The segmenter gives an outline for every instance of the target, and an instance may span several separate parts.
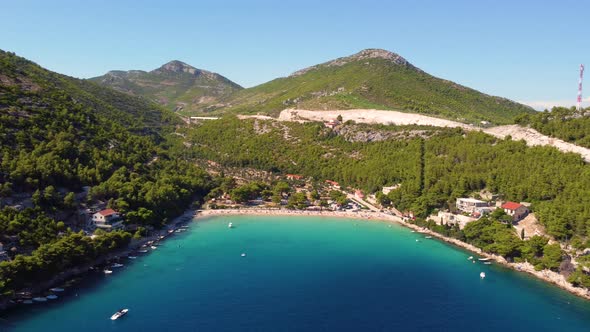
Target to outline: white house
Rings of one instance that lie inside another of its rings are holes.
[[[108,229],[106,230],[115,229],[119,229],[123,228],[123,220],[117,211],[110,209],[106,209],[99,211],[93,215],[92,220],[94,224],[97,228]]]
[[[490,206],[487,202],[479,200],[472,198],[457,198],[456,205],[456,206],[458,210],[470,213],[479,212],[482,208],[486,208]]]
[[[501,205],[501,207],[504,211],[507,214],[513,218],[513,221],[517,221],[525,217],[528,213],[529,212],[527,207],[521,204],[509,201]]]

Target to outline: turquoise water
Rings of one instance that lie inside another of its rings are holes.
[[[457,331],[515,331],[590,331],[590,303],[524,275],[493,265],[472,264],[467,259],[470,254],[395,225],[389,226],[383,222],[322,218],[227,216],[192,223],[189,232],[174,235],[153,252],[128,263],[110,276],[96,275],[95,280],[86,282],[53,303],[30,305],[0,320],[0,330],[15,331],[313,331],[420,331],[434,330]],[[129,314],[117,321],[110,321],[109,316],[121,307],[130,308]],[[478,277],[482,270],[488,275],[484,281]],[[226,228],[229,221],[236,225],[234,229]]]

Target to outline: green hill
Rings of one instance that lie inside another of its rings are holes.
[[[54,73],[12,53],[0,51],[0,240],[9,250],[9,260],[0,262],[0,306],[14,291],[39,284],[70,268],[91,262],[106,253],[126,246],[133,234],[121,231],[98,233],[92,238],[82,231],[89,231],[83,214],[92,206],[114,208],[125,216],[125,223],[137,229],[136,238],[145,235],[147,227],[159,227],[179,214],[191,203],[206,193],[210,180],[207,175],[182,157],[177,136],[170,133],[180,121],[176,115],[151,102],[85,81]]]
[[[206,110],[210,107],[220,107],[219,100],[242,88],[241,86],[218,74],[195,68],[185,63],[178,61],[172,61],[150,72],[138,70],[124,71],[111,71],[104,75],[89,79],[95,82],[135,96],[141,96],[165,106],[170,109],[185,113],[198,110]]]
[[[217,109],[217,113],[229,112],[236,113],[259,113],[277,116],[282,109],[291,108],[322,110],[369,108],[427,114],[432,116],[467,122],[489,121],[498,124],[511,123],[513,118],[519,114],[535,112],[532,108],[503,98],[490,96],[452,82],[434,77],[415,67],[399,55],[384,50],[368,49],[351,56],[338,59],[298,71],[285,78],[279,78],[255,87],[240,91],[225,99],[223,103],[231,105]]]

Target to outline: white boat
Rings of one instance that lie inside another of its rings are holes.
[[[246,257],[246,253],[242,253],[241,256],[242,257]]]
[[[108,274],[112,274],[114,272],[111,270],[106,269],[105,268],[104,273],[108,275]]]
[[[486,265],[490,265],[493,263],[491,262],[487,261],[489,262],[487,262],[482,263]]]
[[[111,266],[114,268],[119,268],[124,266],[125,265],[118,263],[116,263]]]
[[[50,300],[54,300],[58,298],[58,296],[53,294],[49,295],[45,297]]]
[[[481,261],[485,261],[483,262],[488,261],[489,261],[492,259],[488,258],[480,258],[477,260]]]
[[[110,319],[112,320],[116,320],[121,317],[127,314],[129,310],[130,309],[121,309],[112,315]]]
[[[146,253],[149,251],[144,249],[143,249],[138,251],[140,253]]]
[[[483,279],[487,276],[486,275],[485,272],[481,272],[480,274],[480,278]]]
[[[29,299],[25,300],[21,303],[26,304],[33,304],[33,301]]]
[[[419,239],[414,240],[417,242],[419,242]]]
[[[432,239],[432,236],[427,236],[424,238],[428,239]]]
[[[230,222],[229,221],[228,228],[233,228],[233,224],[234,223]]]
[[[473,256],[469,256],[468,259],[469,260],[473,260]]]
[[[414,230],[410,231],[413,233],[416,233],[416,231]]]
[[[47,298],[45,297],[37,297],[33,298],[33,301],[38,302],[46,302],[47,300]]]
[[[133,259],[131,260],[138,258],[135,256],[128,256],[128,259]]]
[[[159,239],[161,240],[165,238],[165,236],[160,236]]]
[[[157,246],[151,246],[152,251],[153,250],[156,250],[157,248]]]
[[[50,291],[55,292],[62,292],[65,290],[62,288],[51,288]]]
[[[170,229],[172,230],[168,230],[169,235],[170,234],[174,232],[174,230]]]

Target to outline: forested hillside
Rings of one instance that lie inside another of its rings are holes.
[[[590,109],[578,111],[574,108],[554,107],[550,111],[546,110],[535,114],[525,114],[521,115],[516,118],[516,123],[525,126],[529,126],[546,135],[557,138],[585,147],[590,148],[590,117],[588,113]]]
[[[62,270],[93,259],[108,251],[124,246],[130,239],[132,234],[121,232],[101,234],[93,240],[78,232],[83,227],[76,222],[79,210],[90,204],[102,202],[126,215],[128,223],[141,227],[158,227],[184,210],[192,200],[206,194],[210,181],[207,175],[176,154],[179,144],[171,133],[178,121],[174,115],[155,104],[88,82],[50,72],[16,55],[0,51],[0,240],[14,259],[0,263],[0,292],[7,293],[24,286],[33,284]],[[92,186],[87,196],[83,190],[85,186]]]
[[[527,147],[522,141],[500,140],[479,132],[464,133],[459,129],[447,129],[433,128],[419,135],[411,134],[424,128],[383,126],[378,130],[403,132],[394,139],[365,142],[351,141],[318,123],[299,124],[256,120],[243,121],[229,118],[202,124],[188,133],[194,145],[193,150],[196,157],[217,161],[225,165],[256,168],[274,172],[299,173],[321,180],[329,179],[373,192],[385,185],[401,184],[400,189],[391,192],[388,198],[401,210],[410,210],[423,217],[435,209],[453,205],[456,198],[484,188],[502,195],[507,200],[532,202],[534,210],[551,235],[563,241],[578,237],[585,240],[590,233],[590,215],[586,208],[590,203],[590,167],[583,162],[579,155],[562,153],[551,147]]]
[[[397,110],[406,112],[426,114],[452,120],[479,124],[480,120],[499,124],[512,123],[515,116],[525,113],[534,113],[532,108],[503,98],[490,96],[456,83],[435,77],[417,68],[398,55],[384,50],[368,49],[351,56],[342,58],[301,70],[286,78],[279,78],[255,87],[236,92],[223,101],[230,106],[221,108],[216,112],[245,113],[258,113],[276,116],[284,109],[291,108],[319,110],[366,109]]]

